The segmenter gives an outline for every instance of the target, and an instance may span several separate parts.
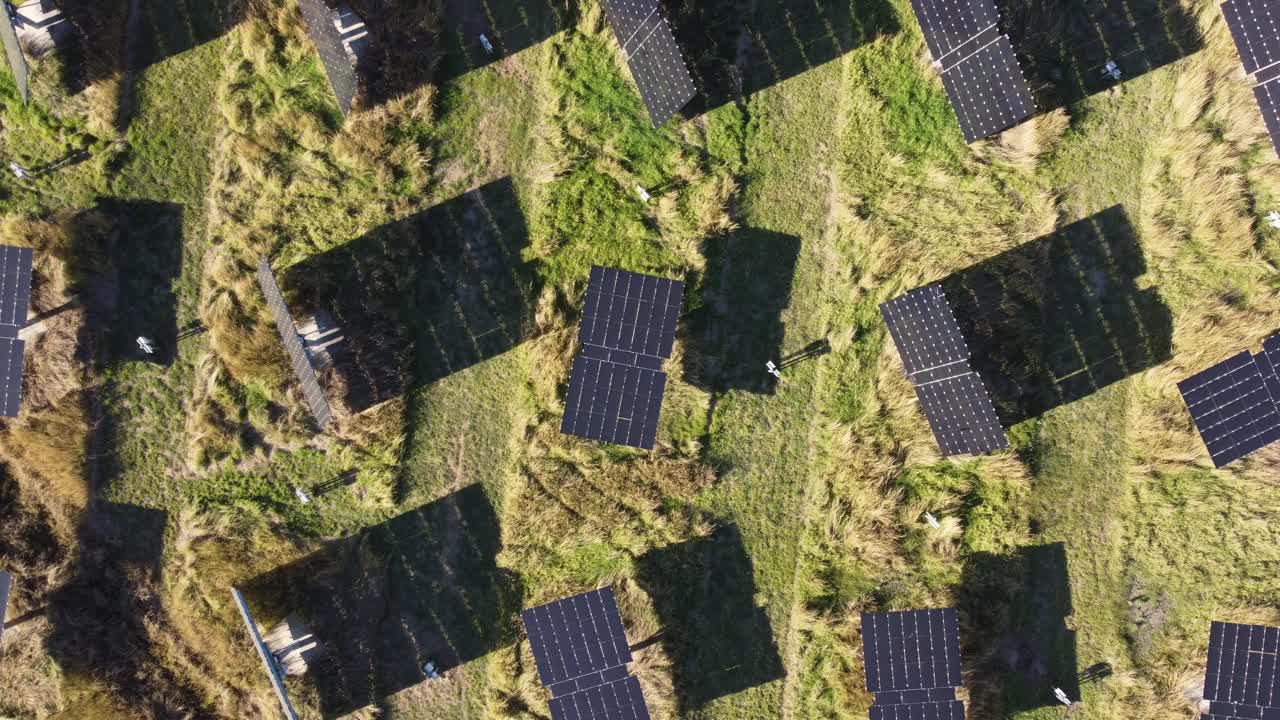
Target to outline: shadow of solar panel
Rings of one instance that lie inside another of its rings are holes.
[[[935,284],[913,290],[880,305],[880,310],[901,357],[907,375],[912,376],[918,373],[959,363],[970,357],[968,348],[940,286]],[[956,372],[963,372],[968,368],[960,367]]]
[[[1179,383],[1178,387],[1216,467],[1222,467],[1280,438],[1280,414],[1250,353],[1242,352]]]
[[[612,588],[606,587],[522,611],[521,616],[526,630],[540,680],[557,697],[572,695],[584,690],[620,680],[626,676],[625,665],[633,661]]]
[[[303,347],[291,314],[283,299],[268,260],[263,257],[257,272],[257,279],[273,315],[285,351],[303,392],[304,402],[317,426],[322,430],[331,418],[331,412],[307,353]]]
[[[915,391],[944,456],[963,454],[980,454],[1009,446],[993,405],[977,373],[969,373],[916,386]]]
[[[6,3],[4,7],[6,17],[0,23],[0,43],[3,44],[10,68],[18,88],[19,93],[25,103],[29,98],[29,68],[17,36],[13,18],[14,8]]]
[[[631,676],[564,697],[553,698],[549,704],[552,720],[649,720],[650,716],[637,677]]]
[[[970,143],[1009,128],[1035,113],[1035,105],[1009,39],[1002,35],[996,35],[990,41],[946,67],[942,74],[944,88],[957,117],[966,141]]]
[[[344,116],[349,115],[357,90],[357,80],[354,69],[343,47],[341,38],[334,23],[335,11],[328,6],[324,0],[297,0],[309,34],[318,53],[323,67]]]
[[[439,71],[433,78],[440,87],[467,73],[534,46],[575,24],[577,11],[576,4],[567,4],[557,0],[442,0],[439,21],[442,28],[443,56]],[[483,33],[495,49],[492,53],[485,49],[478,38]]]
[[[1251,75],[1280,61],[1280,6],[1273,0],[1230,0],[1222,3],[1220,7],[1233,39],[1246,74]]]
[[[1213,621],[1211,627],[1204,686],[1204,698],[1210,701],[1210,715],[1238,718],[1271,718],[1280,714],[1280,628],[1265,626],[1239,624]]]
[[[605,0],[606,16],[622,50],[654,127],[660,127],[694,97],[697,91],[677,45],[672,31],[656,0]]]

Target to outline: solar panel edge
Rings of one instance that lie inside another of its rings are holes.
[[[256,274],[259,285],[275,320],[285,353],[294,370],[295,378],[303,391],[304,402],[318,427],[321,431],[332,418],[332,412],[320,387],[318,378],[299,337],[290,312],[284,302],[283,297],[268,258],[262,257]]]

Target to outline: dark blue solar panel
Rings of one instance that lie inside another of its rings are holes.
[[[579,336],[580,343],[662,358],[670,358],[677,322],[683,296],[683,283],[659,277],[595,266],[591,269]]]
[[[637,678],[632,675],[624,678],[571,695],[552,699],[549,706],[553,720],[649,720],[650,716]]]
[[[0,245],[0,337],[16,338],[19,330],[26,326],[30,301],[33,253],[30,248]]]
[[[1221,9],[1233,39],[1246,74],[1253,74],[1280,61],[1280,8],[1274,0],[1230,0],[1221,4]]]
[[[869,709],[869,720],[964,720],[965,716],[963,702],[953,700],[944,702],[914,704],[908,705],[889,705],[885,706],[875,705]]]
[[[1250,353],[1244,351],[1179,383],[1178,387],[1216,467],[1221,467],[1280,438],[1280,414],[1264,382],[1263,375]]]
[[[25,341],[13,338],[0,338],[0,416],[15,417],[19,414],[22,388]]]
[[[529,640],[540,679],[557,696],[570,694],[617,679],[619,674],[606,672],[631,662],[632,658],[612,589],[607,587],[523,611],[521,615]]]
[[[948,608],[881,613],[863,613],[862,629],[867,690],[875,693],[897,691],[957,687],[961,685],[958,621],[956,610]]]
[[[1280,715],[1280,665],[1277,661],[1277,653],[1280,649],[1280,628],[1220,622],[1211,623],[1210,641],[1206,666],[1204,698],[1211,701],[1210,714],[1234,717],[1264,718],[1269,716],[1263,708],[1272,708],[1271,715]]]

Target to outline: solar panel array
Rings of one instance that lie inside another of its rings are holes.
[[[287,694],[280,671],[270,651],[263,640],[256,624],[240,592],[233,587],[231,593],[257,651],[266,669],[271,683],[281,705],[282,711],[288,720],[297,720],[297,715],[292,706]]]
[[[1280,663],[1277,656],[1280,651],[1280,628],[1213,621],[1211,627],[1204,687],[1204,698],[1210,702],[1209,712],[1201,718],[1247,718],[1269,720],[1280,717]]]
[[[653,449],[667,377],[661,370],[663,360],[670,357],[683,296],[682,282],[594,265],[590,273],[584,310],[577,337],[584,347],[573,363],[561,429],[563,433],[646,449]]]
[[[1178,383],[1178,387],[1215,466],[1222,467],[1280,439],[1280,355],[1280,335],[1264,340],[1262,353],[1256,356],[1244,351]]]
[[[0,245],[0,416],[17,417],[20,408],[25,341],[18,339],[19,332],[27,323],[30,302],[33,253],[30,248]]]
[[[648,720],[649,716],[637,678],[629,675],[626,665],[633,660],[612,589],[606,587],[522,611],[521,615],[528,637],[540,680],[553,693],[550,708],[553,720]]]
[[[328,6],[324,0],[297,0],[312,41],[316,48],[343,115],[347,116],[350,112],[357,89],[357,80],[355,72],[343,46],[342,39],[335,24],[336,12]]]
[[[978,374],[972,371],[969,362],[970,352],[940,286],[935,284],[914,290],[882,304],[880,309],[932,430],[944,455],[978,454],[1009,446],[993,405]]]
[[[285,302],[267,259],[263,258],[257,272],[257,279],[274,317],[286,353],[302,389],[304,402],[318,427],[323,429],[332,417],[331,410],[294,323],[292,316]]]
[[[940,68],[944,87],[968,143],[1012,127],[1034,113],[1034,102],[1009,39],[998,28],[999,15],[993,0],[912,0],[912,6],[923,33],[931,55]]]
[[[1280,154],[1280,3],[1275,0],[1229,0],[1220,6],[1241,60],[1245,73],[1252,76],[1254,95],[1273,146]]]
[[[955,689],[961,685],[961,677],[958,617],[954,608],[862,614],[862,630],[866,687],[876,698],[869,714],[870,720],[964,720],[963,703],[956,699]]]
[[[696,95],[696,89],[689,71],[682,57],[673,33],[656,0],[605,0],[606,17],[622,50],[654,127],[659,127],[667,121]]]

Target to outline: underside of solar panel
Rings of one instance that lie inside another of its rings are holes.
[[[696,88],[678,47],[673,33],[660,8],[658,0],[605,0],[606,17],[622,50],[654,128],[663,125],[696,95]]]
[[[304,401],[318,428],[323,429],[332,417],[331,411],[307,352],[303,346],[291,314],[284,300],[268,260],[264,257],[255,276],[271,310],[285,351],[303,392]]]
[[[912,0],[912,5],[931,55],[940,69],[945,90],[962,130],[966,142],[970,143],[1012,127],[1033,114],[1035,109],[1030,89],[1023,75],[1010,41],[998,28],[999,15],[993,0]]]
[[[904,371],[912,381],[919,401],[943,455],[979,454],[1007,447],[1008,443],[993,404],[980,377],[969,366],[970,351],[940,286],[930,284],[881,304],[880,309],[903,362]]]
[[[649,716],[637,678],[629,674],[626,665],[633,661],[613,591],[606,587],[522,611],[521,615],[540,680],[553,693],[550,708],[553,720],[648,720]]]
[[[1209,713],[1201,717],[1276,720],[1280,715],[1280,628],[1213,621],[1211,626],[1204,685],[1204,699],[1210,702]]]
[[[862,614],[862,629],[866,688],[876,696],[868,716],[873,720],[964,720],[963,704],[956,699],[955,689],[961,685],[961,669],[958,616],[955,610],[949,608]]]
[[[591,271],[578,336],[583,351],[574,359],[560,432],[645,449],[653,448],[667,377],[661,369],[664,360],[671,355],[683,293],[683,284],[669,279],[596,266]]]
[[[1178,387],[1215,466],[1222,467],[1280,439],[1280,376],[1276,362],[1280,360],[1280,335],[1264,340],[1262,353],[1256,356],[1244,351],[1178,383]]]

